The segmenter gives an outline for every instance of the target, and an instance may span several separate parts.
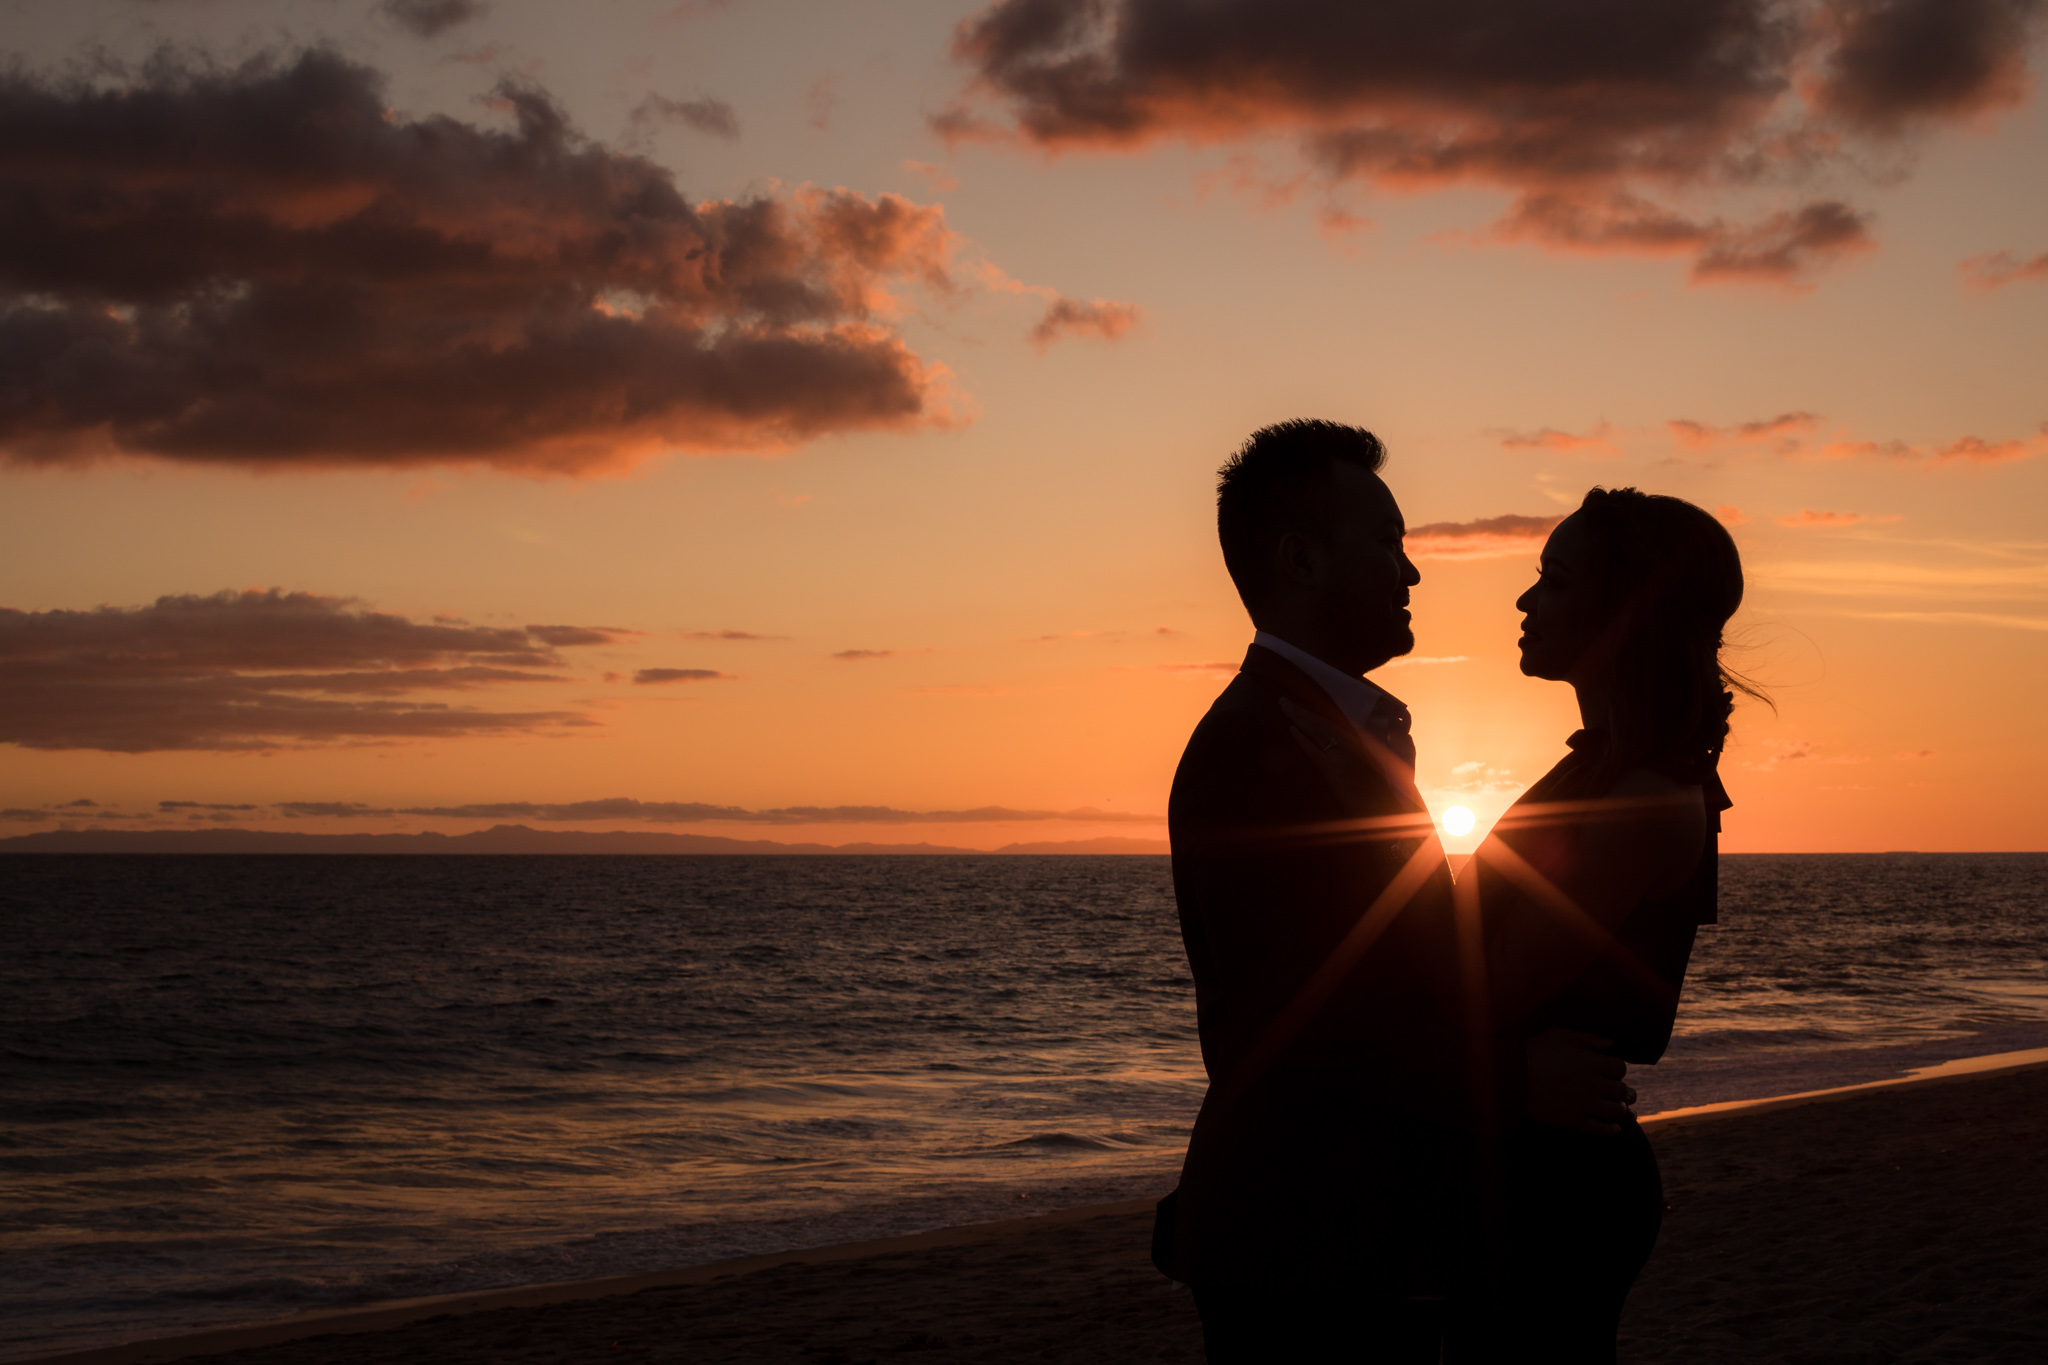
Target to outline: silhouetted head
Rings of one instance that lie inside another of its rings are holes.
[[[1350,673],[1362,673],[1414,648],[1408,613],[1409,590],[1421,577],[1401,548],[1405,529],[1400,507],[1377,473],[1386,460],[1384,446],[1370,431],[1325,421],[1291,420],[1257,430],[1218,472],[1218,528],[1225,564],[1255,625]]]
[[[1515,603],[1524,614],[1520,669],[1529,676],[1570,682],[1604,714],[1587,720],[1608,732],[1610,766],[1620,769],[1651,763],[1693,773],[1717,758],[1726,739],[1733,689],[1762,696],[1722,664],[1723,629],[1743,598],[1743,576],[1737,545],[1711,514],[1679,498],[1595,487],[1578,510],[1554,529],[1544,549],[1538,581]]]

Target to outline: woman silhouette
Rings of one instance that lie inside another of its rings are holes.
[[[1548,538],[1538,580],[1522,597],[1521,671],[1574,687],[1583,727],[1567,740],[1571,751],[1504,814],[1461,879],[1467,922],[1483,928],[1484,992],[1493,1036],[1525,1040],[1528,1104],[1503,1125],[1471,1305],[1448,1358],[1612,1362],[1622,1305],[1658,1234],[1664,1200],[1656,1161],[1631,1112],[1617,1104],[1588,1106],[1587,1090],[1620,1079],[1624,1064],[1652,1065],[1666,1049],[1696,928],[1715,921],[1718,816],[1730,803],[1716,774],[1735,691],[1762,696],[1722,664],[1722,632],[1744,594],[1740,556],[1729,534],[1710,514],[1678,498],[1595,488]]]

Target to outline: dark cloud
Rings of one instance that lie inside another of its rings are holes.
[[[656,124],[681,124],[697,131],[731,140],[739,138],[740,128],[737,115],[731,105],[711,97],[679,102],[657,94],[650,94],[631,111],[630,120],[634,129],[643,135]]]
[[[1097,823],[1157,823],[1162,817],[1085,808],[1069,810],[1036,810],[990,806],[965,810],[911,811],[883,806],[796,807],[756,809],[691,802],[644,802],[627,797],[563,803],[499,802],[430,807],[382,808],[347,802],[290,802],[277,807],[291,816],[374,817],[402,816],[486,820],[533,820],[547,822],[602,821],[636,821],[658,823],[732,822],[777,825],[839,823],[909,824],[1062,821]]]
[[[314,817],[323,818],[388,817],[398,815],[398,810],[391,808],[374,808],[362,803],[342,802],[283,802],[275,807],[288,818]]]
[[[657,452],[777,447],[827,433],[948,421],[935,393],[940,380],[885,323],[891,282],[916,278],[946,289],[954,240],[938,207],[832,189],[692,205],[660,165],[580,139],[542,90],[508,83],[495,98],[513,125],[498,131],[443,117],[411,119],[390,115],[378,73],[329,52],[226,69],[197,68],[165,55],[119,84],[64,83],[15,69],[0,75],[0,452],[19,462],[74,462],[112,453],[267,466],[391,466],[460,461],[540,473],[593,472]]]
[[[2026,94],[2026,55],[2034,25],[2044,11],[2040,0],[1838,0],[1821,8],[1820,21],[1832,44],[1824,60],[1825,75],[1816,92],[1819,105],[1863,129],[1893,134],[1912,121],[1966,117],[1986,109],[2019,103]]]
[[[636,671],[632,678],[633,684],[640,685],[721,680],[732,680],[733,676],[718,671],[698,668],[644,668]]]
[[[259,810],[258,806],[253,804],[215,803],[175,800],[164,800],[157,803],[161,811],[187,810],[221,812],[243,812]]]
[[[1691,255],[1694,280],[1735,279],[1789,280],[1812,273],[1844,256],[1873,247],[1866,216],[1837,201],[1814,202],[1746,224],[1732,224],[1721,218],[1694,219],[1628,193],[1599,196],[1547,191],[1523,195],[1492,231],[1500,240],[1534,240],[1552,249],[1604,253],[1620,250],[1647,253],[1683,253]]]
[[[1472,182],[1517,192],[1503,233],[1570,250],[1686,253],[1699,279],[1794,278],[1863,243],[1867,225],[1856,211],[1829,199],[1789,207],[1742,225],[1653,202],[1732,186],[1796,184],[1841,159],[1847,138],[1889,139],[1932,121],[1958,121],[2018,101],[2024,89],[2024,58],[2043,9],[2041,0],[1585,0],[1565,5],[1508,0],[1381,0],[1367,5],[1308,0],[1001,0],[958,27],[954,53],[977,73],[967,94],[933,121],[947,137],[1018,139],[1045,149],[1132,148],[1167,138],[1203,144],[1290,134],[1325,177],[1405,190]]]
[[[786,639],[787,637],[767,635],[738,630],[726,629],[727,630],[707,631],[703,630],[679,632],[680,638],[704,641],[750,642]]]
[[[23,822],[35,822],[56,818],[56,812],[47,810],[32,808],[0,808],[0,820]]]
[[[33,612],[0,608],[0,742],[41,749],[95,749],[126,752],[178,749],[245,750],[295,745],[549,730],[592,723],[578,714],[555,711],[500,712],[417,699],[416,692],[472,692],[509,684],[564,680],[550,670],[565,663],[551,643],[521,630],[422,621],[361,609],[349,599],[274,590],[162,597],[149,607]]]
[[[1029,335],[1033,344],[1041,350],[1065,336],[1094,336],[1106,341],[1117,341],[1139,322],[1140,312],[1136,305],[1099,299],[1090,301],[1058,296],[1049,306]]]
[[[1414,559],[1460,560],[1507,557],[1538,554],[1550,531],[1563,520],[1563,515],[1538,516],[1507,514],[1464,522],[1434,522],[1407,529],[1405,551]]]
[[[862,649],[854,648],[836,652],[830,656],[837,661],[864,661],[884,659],[894,657],[910,652],[921,652],[889,649]]]
[[[557,647],[609,644],[634,636],[639,633],[614,627],[590,627],[566,625],[530,625],[525,628],[527,634],[547,645]]]
[[[383,0],[377,10],[407,31],[422,39],[435,37],[448,30],[482,16],[489,7],[478,0]]]

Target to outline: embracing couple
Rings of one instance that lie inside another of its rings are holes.
[[[1560,763],[1522,795],[1455,879],[1416,786],[1408,708],[1363,676],[1414,647],[1407,602],[1420,575],[1403,550],[1403,513],[1380,474],[1385,450],[1370,432],[1327,422],[1291,421],[1256,432],[1219,473],[1218,526],[1225,563],[1257,630],[1240,671],[1194,731],[1174,780],[1169,812],[1175,886],[1209,1084],[1177,1190],[1160,1204],[1154,1262],[1193,1289],[1210,1361],[1613,1361],[1620,1308],[1658,1233],[1663,1204],[1656,1162],[1631,1112],[1626,1065],[1655,1063],[1668,1041],[1696,928],[1715,919],[1718,814],[1729,804],[1715,773],[1736,686],[1720,662],[1721,632],[1743,595],[1737,547],[1714,517],[1679,499],[1595,488],[1548,538],[1538,579],[1520,599],[1522,672],[1573,686],[1583,722]]]

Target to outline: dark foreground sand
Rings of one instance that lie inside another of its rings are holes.
[[[1670,1204],[1661,1245],[1629,1304],[1621,1356],[1635,1362],[2048,1362],[2048,1066],[1871,1091],[1844,1098],[1650,1125]],[[1172,1292],[1146,1262],[1149,1210],[1119,1205],[1111,1210],[954,1231],[915,1247],[769,1267],[610,1297],[499,1307],[382,1330],[314,1337],[202,1357],[219,1365],[464,1365],[468,1362],[850,1362],[1201,1361],[1199,1330],[1189,1294]],[[162,1344],[150,1351],[90,1352],[103,1365],[175,1358]]]

